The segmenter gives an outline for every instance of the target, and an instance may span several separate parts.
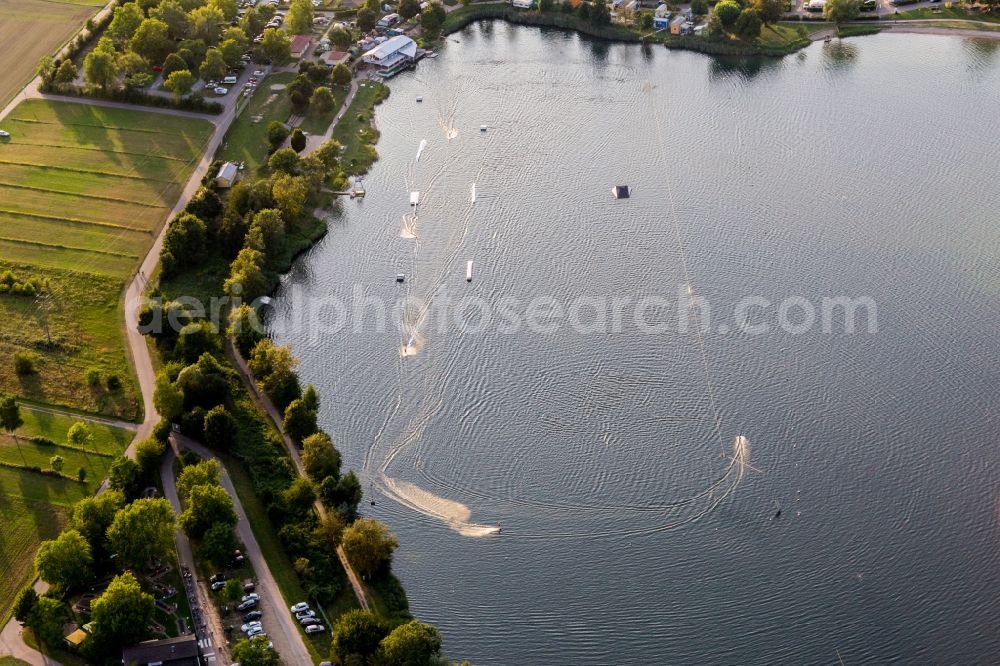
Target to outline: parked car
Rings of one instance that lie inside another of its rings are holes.
[[[228,94],[228,89],[224,87],[216,87],[212,90],[216,95],[220,95],[220,96]]]
[[[266,73],[262,70],[255,70],[251,73],[253,77],[263,77]]]
[[[317,634],[325,632],[325,627],[320,624],[313,625],[307,626],[304,630],[306,634],[311,635]]]
[[[214,583],[217,582],[225,582],[227,579],[226,575],[222,573],[216,573],[210,578],[210,582]]]
[[[243,601],[237,606],[237,610],[241,612],[249,610],[254,608],[258,605],[259,601],[256,599],[248,599]]]
[[[254,592],[255,593],[248,593],[242,597],[241,601],[245,601],[250,600],[259,601],[260,598],[259,594]]]
[[[262,628],[257,628],[252,630],[247,634],[248,638],[255,638],[258,636],[262,636],[267,639],[267,635]]]
[[[251,621],[241,626],[241,630],[245,633],[249,632],[252,628],[258,628],[262,627],[262,623],[259,621]]]
[[[211,590],[214,591],[218,591],[222,590],[225,586],[225,581],[217,581],[210,584]]]
[[[10,138],[10,133],[4,130],[0,130],[0,138]]]
[[[290,607],[291,613],[300,613],[304,611],[309,611],[309,604],[305,602],[299,602]]]
[[[301,626],[305,627],[313,625],[320,624],[320,621],[314,617],[306,617],[299,620]]]
[[[315,612],[312,610],[307,610],[305,611],[301,611],[295,614],[296,619],[301,621],[303,619],[308,618],[312,618],[316,616]]]
[[[234,75],[228,75],[224,77],[222,83],[228,85],[237,84],[238,78]]]
[[[256,610],[246,613],[243,617],[244,622],[248,622],[262,618],[262,611]]]

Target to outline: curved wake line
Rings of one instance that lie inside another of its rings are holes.
[[[498,526],[479,524],[470,522],[471,510],[464,504],[438,496],[411,483],[383,475],[384,491],[395,501],[423,515],[440,520],[453,530],[464,536],[473,537],[483,537],[497,534],[501,531]]]

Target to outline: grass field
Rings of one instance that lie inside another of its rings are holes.
[[[388,87],[380,83],[361,82],[358,91],[349,108],[333,132],[333,138],[342,144],[345,148],[341,161],[342,167],[347,174],[354,175],[365,173],[377,157],[374,145],[378,137],[377,131],[371,127],[371,117],[374,107],[386,99],[389,93]]]
[[[0,56],[0,107],[5,106],[34,75],[39,60],[46,55],[52,55],[69,39],[75,35],[88,19],[92,16],[105,4],[104,0],[0,0]]]
[[[286,123],[291,113],[291,104],[284,87],[296,77],[294,72],[281,72],[265,78],[257,88],[248,106],[230,127],[224,141],[217,154],[216,159],[230,161],[245,161],[247,169],[250,173],[256,173],[260,166],[266,162],[268,156],[267,127],[274,120]],[[280,86],[276,91],[273,86]]]
[[[0,466],[0,523],[5,526],[0,532],[0,624],[5,623],[17,591],[32,578],[34,553],[42,540],[54,538],[67,522],[73,503],[93,494],[114,458],[122,453],[131,439],[132,432],[97,423],[88,423],[93,439],[86,452],[66,446],[66,432],[78,419],[72,415],[50,413],[22,405],[21,414],[25,424],[16,431],[18,442],[4,432],[0,437],[0,462],[16,465],[27,465],[49,468],[49,458],[57,454],[65,459],[64,473],[74,476],[81,466],[88,470],[86,483]],[[27,440],[33,436],[42,436],[54,441],[56,446],[38,445]]]
[[[124,345],[120,299],[124,284],[147,252],[202,153],[213,129],[209,122],[141,111],[110,109],[80,104],[28,100],[18,105],[2,123],[12,137],[0,145],[0,270],[12,270],[19,276],[49,280],[48,335],[43,324],[43,312],[33,299],[0,294],[0,382],[0,390],[30,399],[134,419],[138,417],[139,401]],[[9,361],[17,351],[31,353],[37,357],[38,374],[18,377]],[[125,384],[120,393],[86,384],[85,376],[89,369],[98,369],[104,377],[115,375]]]

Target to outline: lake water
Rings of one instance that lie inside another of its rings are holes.
[[[392,81],[392,97],[377,111],[381,158],[366,179],[367,199],[339,203],[329,233],[285,278],[271,329],[302,358],[301,374],[324,396],[321,420],[365,485],[365,512],[387,522],[402,542],[394,562],[416,616],[441,628],[449,656],[484,665],[619,664],[817,664],[994,662],[1000,650],[999,472],[1000,181],[996,178],[1000,57],[997,45],[935,36],[886,35],[813,46],[781,61],[722,61],[689,52],[597,43],[561,32],[484,22],[451,37],[441,56]],[[822,298],[870,298],[851,335],[839,316],[823,331]],[[755,296],[752,324],[771,324],[769,333],[743,330],[733,312]],[[379,307],[409,297],[400,324],[379,322]],[[697,325],[701,303],[712,308],[707,332]],[[632,199],[612,199],[615,184],[631,185]],[[408,205],[410,191],[421,192],[417,212]],[[817,323],[798,327],[813,307]]]

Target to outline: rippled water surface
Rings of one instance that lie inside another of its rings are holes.
[[[725,62],[690,53],[593,43],[572,35],[496,23],[475,25],[451,37],[441,56],[392,81],[392,98],[377,111],[381,158],[366,180],[367,199],[341,202],[326,238],[287,276],[271,326],[303,358],[302,373],[324,396],[321,419],[377,504],[364,510],[389,523],[403,543],[394,561],[416,615],[441,627],[449,655],[483,665],[781,663],[977,663],[994,662],[1000,648],[997,437],[1000,432],[1000,286],[997,165],[1000,56],[996,46],[942,37],[895,35],[817,45],[782,61]],[[822,332],[723,333],[738,300],[750,294],[768,299],[868,296],[877,304],[877,333]],[[575,312],[589,334],[567,326],[501,333],[497,306],[545,296],[563,305],[655,296],[673,303],[705,298],[713,309],[710,331],[682,330],[674,304],[649,309],[648,320],[666,324],[656,333],[638,330],[627,307],[622,327],[582,306]],[[380,326],[375,303],[407,297],[433,305],[477,297],[445,326],[417,305],[407,309],[401,325]],[[355,303],[370,300],[339,329],[336,302]],[[614,201],[609,188],[623,182],[635,189],[629,201]],[[410,190],[422,193],[415,220],[408,202]],[[733,445],[740,433],[749,438],[749,457]],[[474,260],[474,282],[465,283],[466,261]]]

